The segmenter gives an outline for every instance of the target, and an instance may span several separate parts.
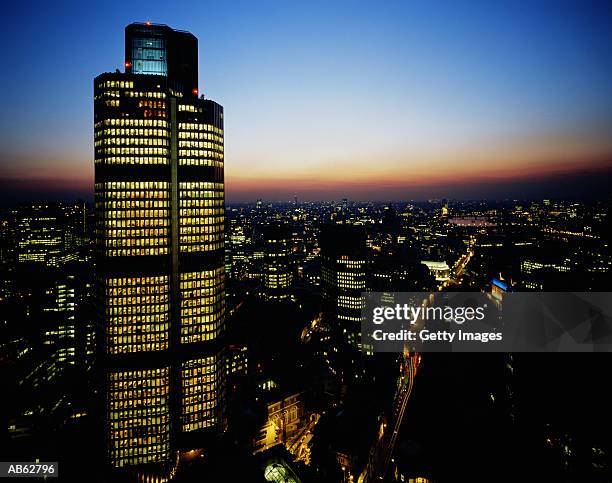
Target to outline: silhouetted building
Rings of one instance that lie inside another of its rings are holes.
[[[528,290],[540,290],[538,291],[550,290],[559,286],[569,286],[567,279],[572,276],[570,267],[565,260],[559,260],[552,256],[544,254],[539,257],[531,257],[521,261],[520,267],[522,286]]]
[[[224,291],[224,182],[223,107],[214,102],[197,97],[197,40],[189,33],[175,31],[164,25],[133,24],[126,27],[126,73],[105,73],[94,80],[95,195],[98,310],[102,327],[106,461],[112,467],[137,467],[136,472],[166,477],[174,472],[182,451],[206,446],[207,440],[225,428]]]
[[[158,75],[167,77],[176,93],[187,97],[198,96],[198,42],[196,37],[190,32],[175,30],[165,25],[146,23],[132,23],[125,28],[125,72],[131,74],[139,74]]]
[[[293,275],[291,262],[292,232],[289,226],[283,225],[270,225],[264,227],[263,231],[264,255],[264,298],[268,300],[282,300],[290,297],[290,289],[293,279]]]
[[[366,263],[366,235],[364,227],[344,224],[332,225],[322,225],[320,236],[321,278],[321,287],[327,313],[340,330],[349,344],[355,347],[361,347],[361,332],[362,310],[366,301],[361,294],[367,290]]]

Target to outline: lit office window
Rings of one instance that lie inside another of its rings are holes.
[[[213,339],[218,336],[223,319],[225,307],[224,291],[222,289],[224,285],[224,267],[222,266],[214,270],[184,273],[180,274],[181,308],[181,342],[187,343]]]
[[[196,252],[218,250],[223,247],[224,233],[224,192],[222,183],[204,182],[184,182],[179,184],[180,230],[180,251],[185,252]]]
[[[149,351],[157,351],[167,349],[169,336],[169,276],[141,276],[126,278],[112,278],[106,279],[106,315],[107,351],[112,354],[116,354]]]
[[[212,426],[218,424],[218,401],[220,385],[220,371],[222,367],[216,356],[211,356],[188,361],[182,364],[181,384],[182,388],[182,407],[181,422],[183,431],[192,431]]]
[[[169,376],[169,368],[156,368],[110,372],[107,376],[107,416],[110,442],[109,451],[110,460],[115,467],[165,461],[170,457]]]
[[[222,130],[209,124],[188,122],[180,122],[178,134],[179,160],[179,165],[207,166],[223,167],[224,155],[223,134]],[[179,105],[179,111],[184,110],[189,111],[191,106]]]
[[[98,220],[101,226],[105,255],[112,256],[163,255],[169,253],[170,213],[170,199],[169,182],[159,182],[128,181],[126,182],[110,182],[102,183],[96,186],[96,209],[104,215],[104,220]]]

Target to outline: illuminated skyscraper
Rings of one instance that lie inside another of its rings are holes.
[[[102,327],[106,461],[110,467],[135,467],[135,471],[165,479],[174,471],[184,451],[205,447],[210,438],[225,428],[224,297],[224,173],[223,106],[197,96],[197,39],[191,34],[148,23],[129,25],[126,29],[126,73],[104,73],[94,80],[95,191],[98,304]]]
[[[292,232],[288,226],[284,225],[270,225],[263,228],[264,258],[264,297],[268,300],[282,300],[290,297],[290,289],[293,277],[291,262]]]
[[[33,205],[19,209],[17,228],[17,254],[19,263],[34,263],[49,267],[60,267],[77,258],[76,251],[79,242],[79,238],[84,228],[79,216],[72,211],[73,206],[48,205]],[[78,227],[74,225],[75,217],[79,223]]]
[[[244,269],[244,265],[246,257],[245,247],[246,243],[246,237],[244,232],[244,228],[240,223],[240,219],[231,219],[227,225],[228,229],[227,234],[228,235],[225,253],[226,257],[226,271],[229,277],[239,278],[240,274]]]
[[[19,237],[18,244],[18,260],[20,263],[27,262],[36,262],[52,266],[59,266],[58,262],[64,249],[64,240],[62,230],[57,216],[47,213],[36,213],[33,208],[33,213],[20,218],[18,228]]]
[[[362,309],[365,304],[365,299],[361,294],[367,290],[366,263],[366,235],[363,227],[343,224],[335,225],[322,225],[320,234],[321,278],[321,286],[327,314],[337,326],[348,344],[354,347],[361,347],[361,340]]]

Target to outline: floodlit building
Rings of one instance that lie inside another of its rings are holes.
[[[424,260],[420,262],[426,266],[434,277],[436,281],[441,282],[446,281],[450,279],[450,274],[451,270],[447,263],[443,261],[436,261]]]
[[[267,403],[267,418],[260,430],[254,443],[255,451],[258,452],[266,450],[278,444],[295,444],[294,440],[306,422],[304,403],[302,392],[273,396]]]

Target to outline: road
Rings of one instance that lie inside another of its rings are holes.
[[[380,439],[375,442],[370,452],[365,470],[359,479],[359,482],[379,482],[384,480],[388,470],[410,396],[413,388],[414,380],[420,360],[420,354],[414,353],[403,353],[401,365],[401,370],[388,424],[383,425],[384,433]]]
[[[475,238],[471,238],[468,244],[467,251],[460,256],[455,263],[451,269],[450,278],[441,284],[440,289],[444,288],[451,285],[461,285],[463,275],[466,267],[474,254],[473,247],[475,243]]]

